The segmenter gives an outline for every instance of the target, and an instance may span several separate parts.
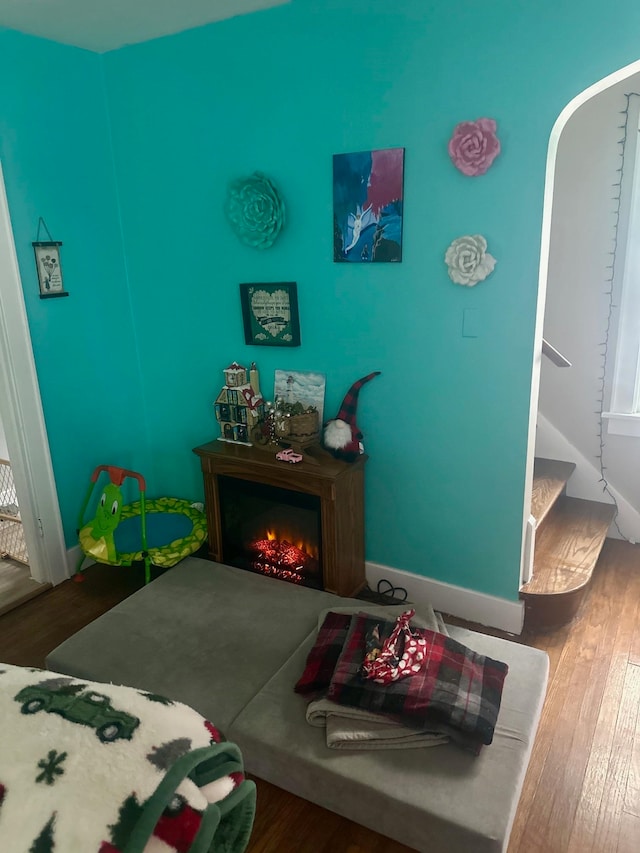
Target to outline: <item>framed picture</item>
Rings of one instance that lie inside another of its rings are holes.
[[[336,155],[333,156],[334,261],[345,263],[400,262],[402,257],[404,148],[391,148]]]
[[[300,333],[296,282],[286,283],[264,283],[254,284],[244,283],[240,284],[240,291],[245,338],[245,342],[251,345],[296,347],[300,345]]]
[[[314,372],[289,371],[276,369],[274,376],[274,399],[281,399],[287,404],[292,405],[299,402],[305,407],[313,406],[318,410],[319,421],[322,425],[324,415],[325,375]]]
[[[60,257],[60,247],[63,243],[56,241],[33,243],[40,293],[40,298],[60,297],[70,295],[64,289]]]

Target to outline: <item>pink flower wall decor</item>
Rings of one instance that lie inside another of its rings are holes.
[[[451,160],[460,171],[467,176],[478,176],[486,173],[501,150],[500,142],[496,135],[497,126],[495,120],[488,118],[481,118],[475,121],[467,121],[459,123],[455,128],[452,136],[448,144],[448,149]]]

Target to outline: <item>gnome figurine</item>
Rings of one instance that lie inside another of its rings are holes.
[[[336,418],[327,422],[324,427],[324,445],[335,457],[351,463],[364,451],[362,441],[363,436],[356,422],[356,412],[359,389],[367,382],[380,374],[380,371],[375,371],[354,383],[346,394]]]

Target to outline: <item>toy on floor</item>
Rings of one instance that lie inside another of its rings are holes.
[[[199,549],[207,537],[206,517],[200,506],[183,499],[164,497],[152,500],[146,500],[146,483],[141,474],[118,467],[101,465],[94,470],[79,517],[78,528],[79,543],[83,552],[73,580],[83,581],[82,566],[86,557],[103,564],[128,566],[137,561],[145,561],[145,583],[149,583],[151,565],[170,567]],[[85,514],[102,473],[107,473],[109,480],[102,488],[95,515],[89,522],[85,522]],[[128,477],[137,481],[140,499],[124,506],[121,486]]]

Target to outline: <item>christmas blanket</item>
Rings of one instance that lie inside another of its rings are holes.
[[[46,671],[0,664],[0,850],[15,853],[211,853],[242,853],[247,847],[255,810],[255,785],[244,778],[242,759],[237,746],[224,740],[213,725],[187,706],[144,691],[80,680]]]

